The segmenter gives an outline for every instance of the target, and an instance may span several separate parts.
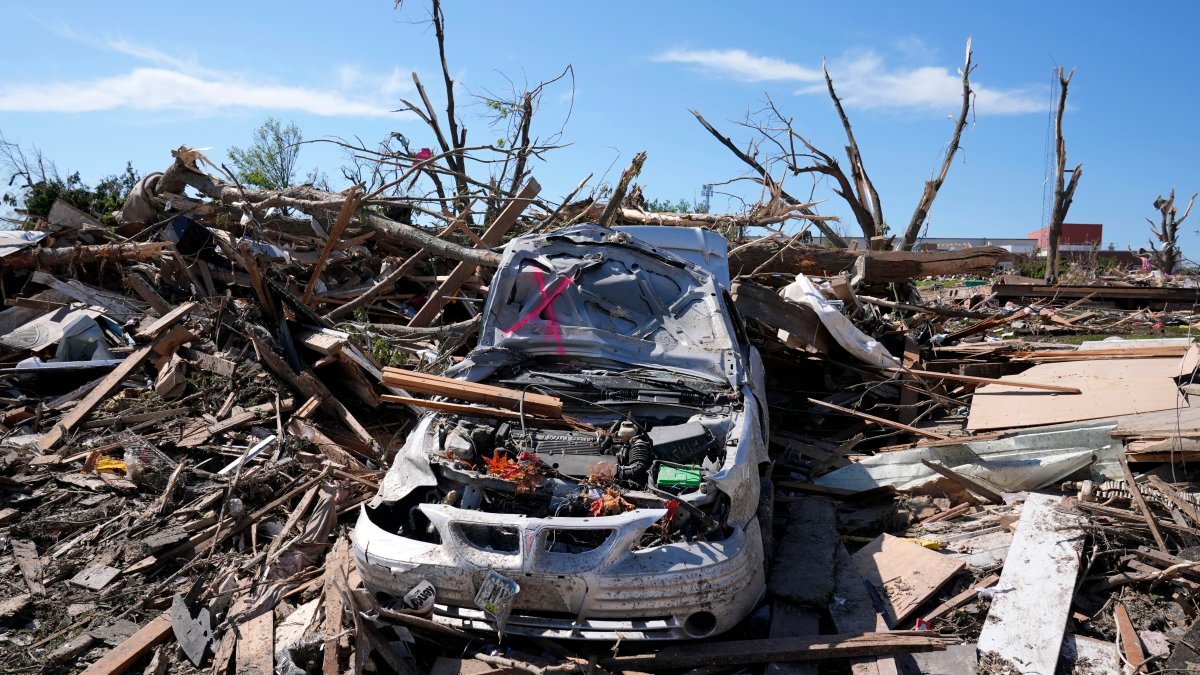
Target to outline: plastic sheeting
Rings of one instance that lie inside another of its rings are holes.
[[[783,288],[782,295],[788,300],[807,305],[813,309],[821,322],[839,344],[857,358],[865,363],[883,368],[893,368],[901,366],[900,361],[893,356],[877,341],[859,330],[837,307],[833,305],[805,275],[797,275],[796,281]],[[787,343],[788,336],[785,331],[780,331],[780,339]]]

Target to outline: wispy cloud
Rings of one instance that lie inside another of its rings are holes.
[[[773,81],[815,81],[821,78],[820,70],[814,70],[781,59],[754,55],[739,49],[730,50],[674,50],[666,52],[656,57],[656,61],[688,64],[700,67],[700,69],[748,82]]]
[[[106,37],[100,38],[77,31],[67,24],[42,22],[54,35],[109,52],[129,57],[138,63],[122,72],[86,79],[51,81],[8,82],[0,85],[0,111],[21,112],[88,112],[124,109],[150,111],[177,111],[203,115],[234,110],[258,110],[307,113],[324,116],[364,117],[402,116],[391,111],[397,107],[396,96],[413,86],[399,67],[384,73],[371,73],[353,65],[343,66],[330,76],[330,86],[305,86],[283,83],[250,73],[226,71],[204,67],[194,58],[181,57],[122,38]]]
[[[227,79],[207,79],[163,68],[137,68],[125,74],[81,81],[0,86],[0,110],[19,112],[90,112],[125,108],[152,111],[172,110],[206,113],[235,108],[248,109],[299,111],[324,116],[381,116],[391,114],[387,107],[374,102],[346,97],[337,93],[309,88]]]
[[[941,111],[956,109],[961,101],[961,76],[955,70],[942,66],[891,67],[876,51],[869,50],[845,55],[830,62],[828,67],[845,106],[863,109],[899,109]],[[745,82],[779,81],[803,84],[796,93],[824,95],[826,91],[820,69],[808,67],[782,59],[755,55],[739,49],[727,50],[673,50],[655,57],[659,61],[689,64],[711,74]],[[1004,115],[1045,112],[1045,96],[1035,87],[1001,89],[989,87],[973,80],[976,109],[979,114]]]

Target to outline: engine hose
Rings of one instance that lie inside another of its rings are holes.
[[[654,459],[653,445],[647,435],[641,434],[631,442],[628,454],[628,462],[618,467],[617,476],[619,480],[634,482],[640,486],[647,484],[649,471]]]

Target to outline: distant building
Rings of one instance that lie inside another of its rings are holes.
[[[1095,224],[1063,223],[1059,239],[1059,251],[1077,251],[1090,250],[1099,246],[1103,240],[1103,224]],[[1049,248],[1049,226],[1030,233],[1028,237],[1036,240],[1037,249],[1045,250]]]

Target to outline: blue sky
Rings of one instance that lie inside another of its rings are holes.
[[[817,77],[825,58],[846,105],[892,230],[903,228],[951,133],[965,40],[974,40],[976,114],[931,217],[933,235],[1022,236],[1042,225],[1052,71],[1057,65],[1078,68],[1070,93],[1066,129],[1070,165],[1082,161],[1085,170],[1068,221],[1105,223],[1105,238],[1121,248],[1144,246],[1154,197],[1176,187],[1182,202],[1200,187],[1197,77],[1200,63],[1190,46],[1200,5],[1164,2],[1153,9],[1118,2],[1006,3],[618,3],[448,2],[448,56],[463,102],[473,93],[508,90],[510,81],[535,83],[573,65],[576,89],[561,84],[546,93],[533,130],[544,138],[556,134],[570,110],[562,140],[573,143],[533,166],[545,197],[560,197],[590,172],[611,183],[639,149],[650,155],[640,180],[650,197],[697,199],[702,184],[742,176],[744,167],[697,124],[687,110],[694,107],[742,145],[751,135],[732,124],[770,97],[817,146],[839,155],[845,138]],[[397,130],[419,147],[435,145],[421,123],[392,112],[412,91],[409,73],[415,70],[440,103],[436,50],[424,2],[409,0],[397,11],[388,0],[342,3],[212,2],[200,10],[176,3],[4,3],[8,58],[0,62],[0,131],[8,140],[41,147],[62,169],[79,170],[88,181],[118,171],[128,159],[142,172],[164,169],[175,146],[209,147],[215,160],[231,145],[243,145],[267,115],[295,121],[308,139],[357,136],[370,144]],[[315,165],[337,182],[341,151],[315,144],[300,153],[305,170]],[[855,231],[846,209],[825,183],[816,185],[821,213],[843,216],[843,229]],[[473,140],[496,138],[476,105],[461,109]],[[1185,226],[1184,252],[1200,259],[1200,213]],[[808,182],[792,178],[787,185],[795,195],[809,192]],[[713,210],[739,208],[718,195]]]

